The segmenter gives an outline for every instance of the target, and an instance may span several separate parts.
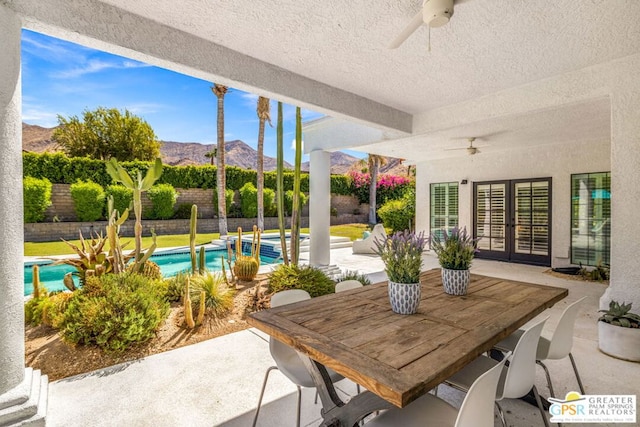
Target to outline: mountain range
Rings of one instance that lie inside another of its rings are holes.
[[[217,144],[204,144],[193,142],[160,141],[161,145],[161,156],[163,163],[171,165],[192,165],[207,164],[212,161],[205,155],[214,149]],[[60,151],[60,147],[51,140],[55,128],[46,128],[39,126],[22,123],[22,145],[23,151],[36,152],[51,152]],[[257,151],[241,140],[225,141],[225,160],[227,165],[235,166],[247,169],[256,169],[257,161]],[[343,174],[354,168],[361,169],[355,165],[361,160],[356,157],[339,151],[331,153],[331,174]],[[388,158],[387,163],[380,168],[381,172],[400,175],[408,173],[406,167],[402,165],[399,159]],[[264,171],[276,170],[276,158],[264,156]],[[302,171],[308,171],[310,162],[304,162],[301,166]],[[285,167],[292,170],[294,166],[285,161]]]

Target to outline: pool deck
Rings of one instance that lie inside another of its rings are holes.
[[[268,337],[253,328],[124,364],[51,383],[47,426],[246,426],[251,425],[265,371],[274,363],[269,353]],[[602,354],[597,347],[597,323],[599,298],[607,287],[601,284],[563,279],[544,273],[547,268],[480,260],[475,260],[471,271],[477,274],[567,288],[570,295],[543,314],[552,316],[544,327],[552,329],[566,305],[583,296],[588,296],[580,310],[575,327],[573,351],[587,394],[637,394],[640,381],[640,363],[625,362]],[[280,372],[274,372],[269,380],[258,426],[295,426],[295,388]],[[382,263],[378,256],[353,255],[350,248],[331,250],[331,260],[341,268],[368,273],[374,282],[386,278]],[[509,425],[520,427],[538,426],[543,424],[536,408],[521,401],[508,399],[503,404]],[[547,362],[559,397],[578,388],[568,360]],[[320,406],[313,403],[314,391],[305,388],[302,399],[302,426],[316,426],[320,424]],[[463,394],[441,385],[439,395],[456,406],[460,405]],[[355,386],[347,380],[337,384],[343,397],[355,394]],[[542,395],[549,395],[542,370],[538,368],[536,382]],[[424,254],[424,270],[437,267],[437,261],[432,255]],[[591,423],[584,426],[608,425]],[[497,418],[494,425],[501,426]]]

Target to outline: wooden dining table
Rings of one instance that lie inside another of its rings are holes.
[[[248,318],[248,323],[298,351],[316,384],[323,404],[322,415],[326,426],[351,426],[368,413],[393,406],[404,407],[432,389],[540,313],[568,295],[567,289],[472,274],[467,295],[463,296],[448,295],[443,291],[440,268],[421,273],[421,302],[417,313],[410,315],[396,314],[391,310],[386,281],[341,293],[327,295],[288,305],[252,313]],[[332,369],[369,390],[354,397],[346,403],[339,398],[325,368]]]

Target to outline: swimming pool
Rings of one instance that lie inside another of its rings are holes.
[[[45,286],[48,291],[52,291],[65,290],[66,288],[62,282],[65,273],[77,271],[74,267],[66,265],[51,265],[53,261],[45,261],[41,262],[25,262],[24,269],[24,295],[30,295],[33,291],[32,280],[32,268],[35,263],[41,267],[39,272],[41,284]],[[154,254],[151,258],[152,261],[158,264],[164,277],[171,277],[182,271],[190,271],[191,267],[191,262],[190,253],[186,251],[174,252]],[[209,271],[221,271],[221,262],[220,257],[227,258],[227,249],[206,249],[206,266]],[[281,261],[276,257],[260,256],[261,264],[274,264]],[[225,268],[229,267],[225,261]],[[77,285],[78,280],[75,277]]]

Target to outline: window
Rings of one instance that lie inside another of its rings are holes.
[[[593,266],[610,263],[611,198],[611,181],[610,172],[582,174],[572,175],[572,203],[571,216],[572,220],[571,237],[571,263]]]
[[[454,227],[458,226],[458,182],[452,182],[450,183],[435,183],[430,186],[431,199],[430,206],[430,228],[432,233],[437,233],[438,230],[448,230]]]

